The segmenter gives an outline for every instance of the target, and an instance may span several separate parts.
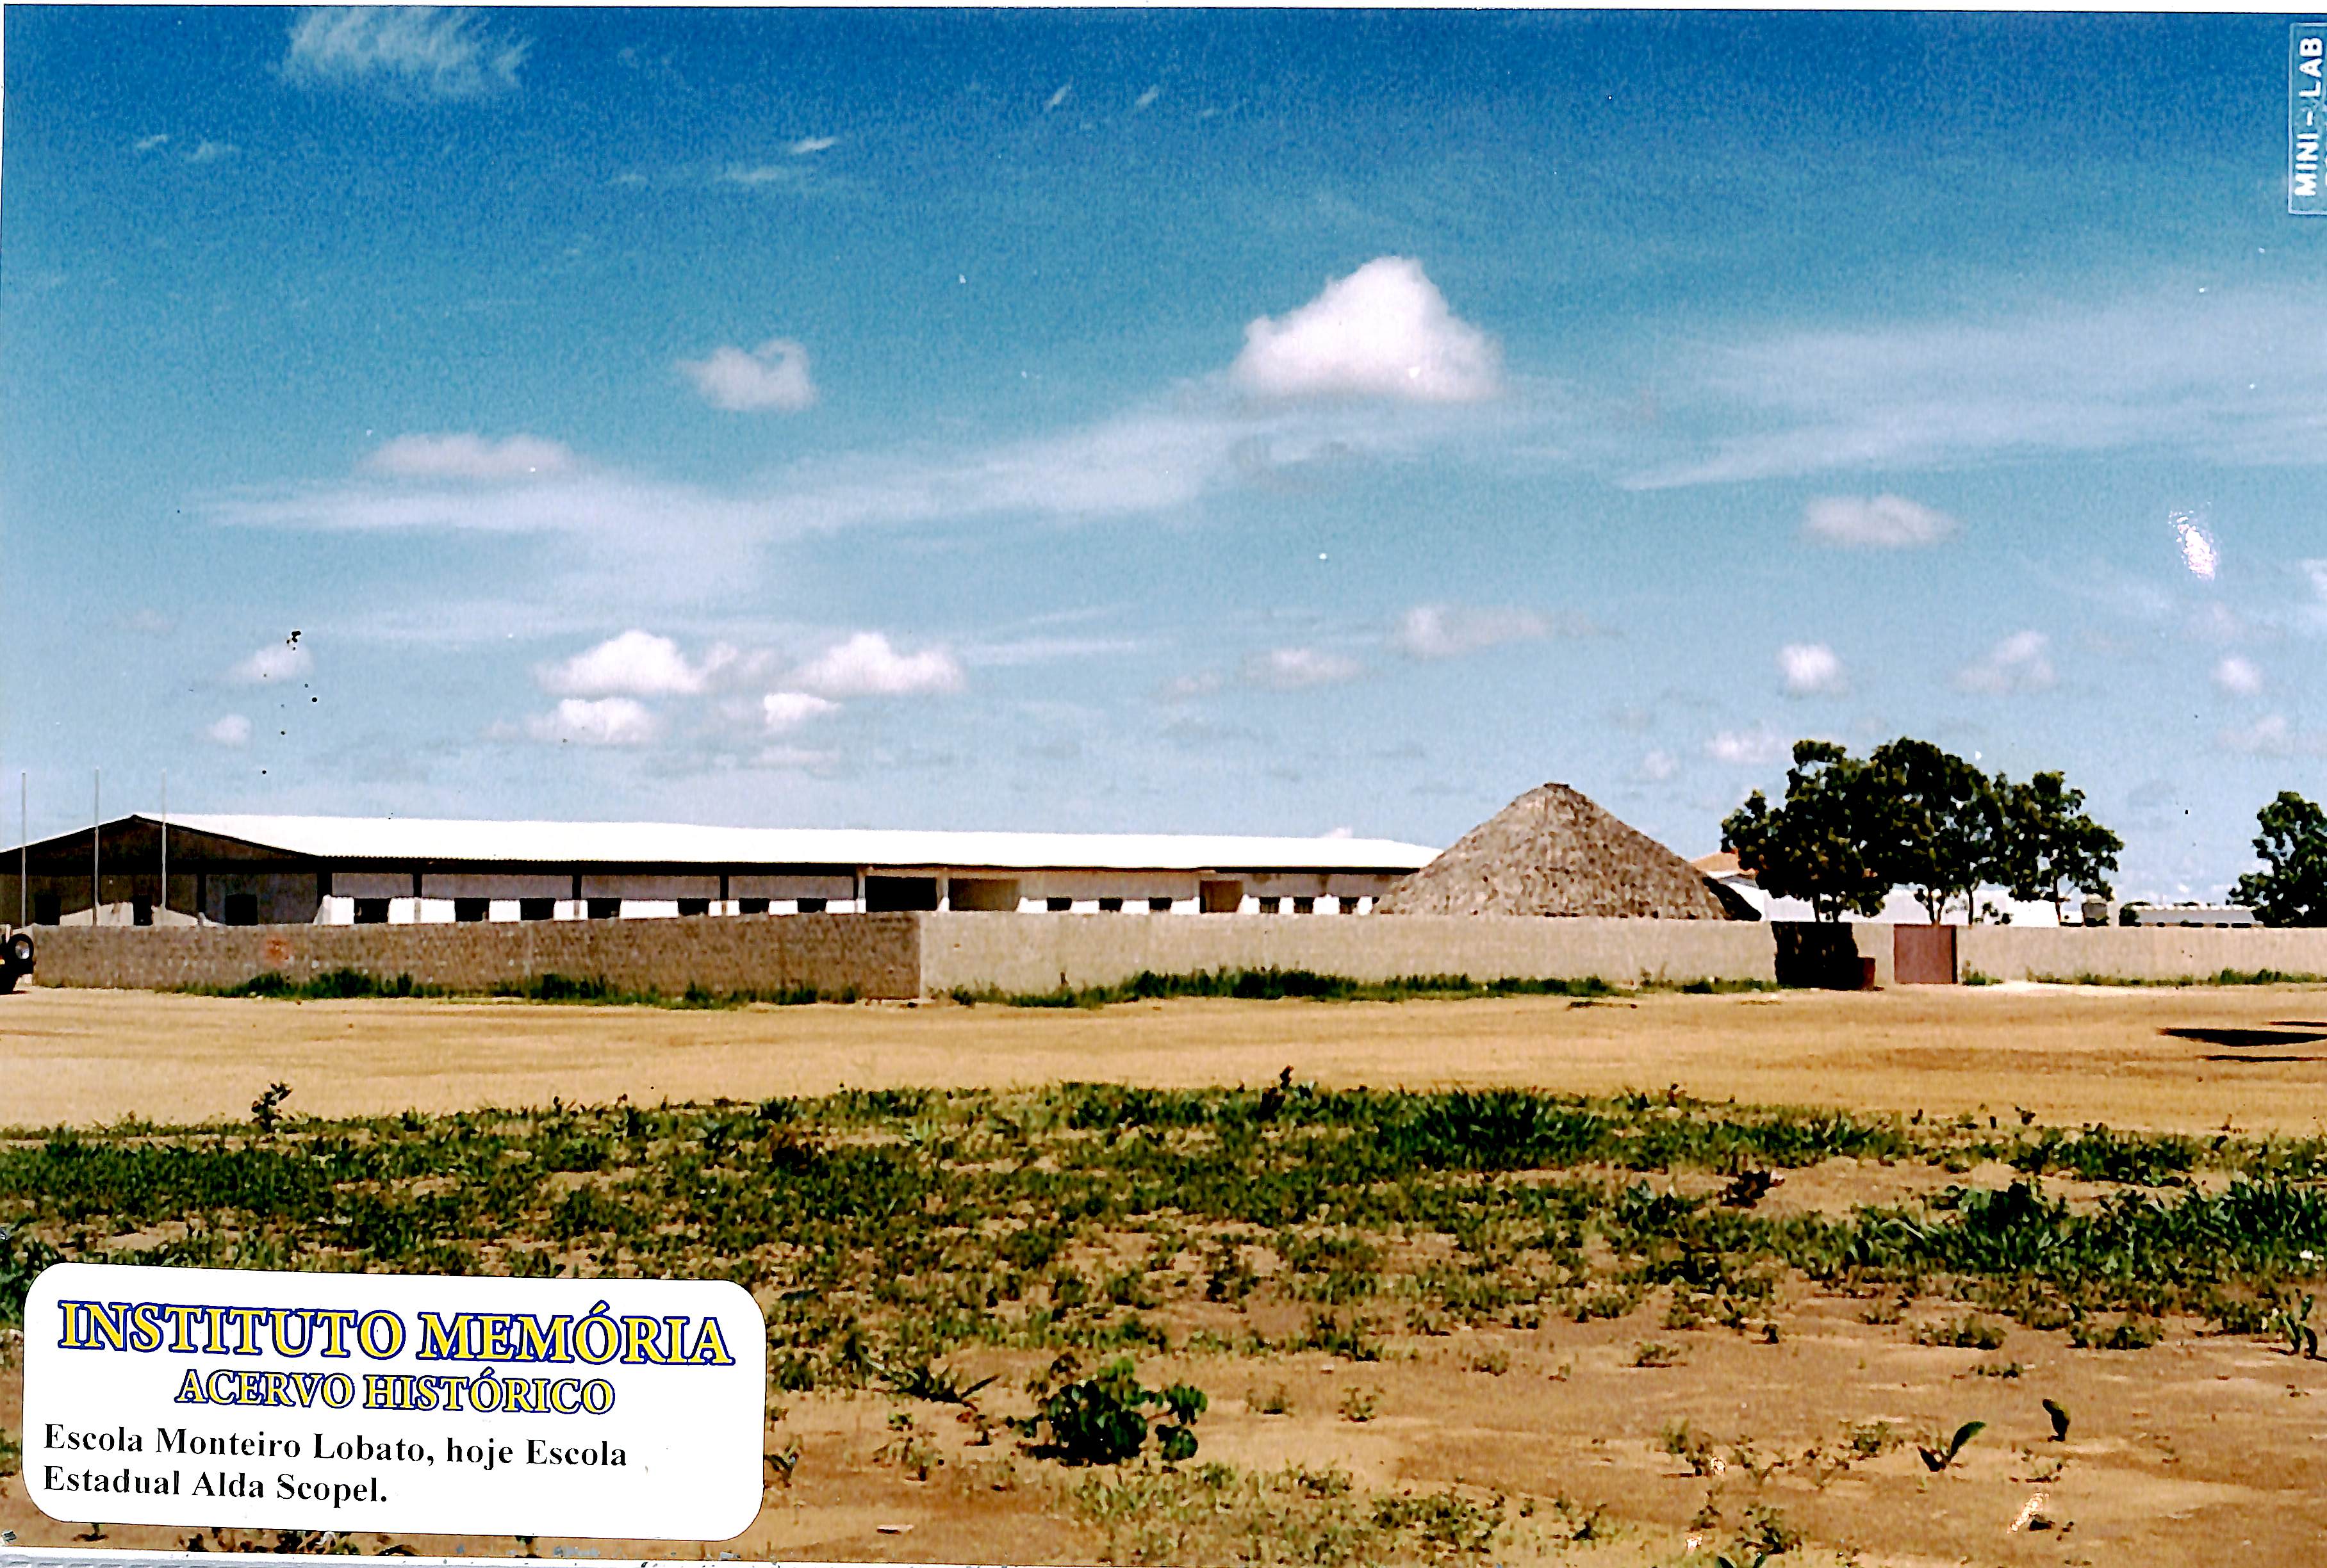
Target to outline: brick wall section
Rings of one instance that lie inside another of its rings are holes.
[[[830,994],[852,988],[865,997],[911,997],[918,990],[920,935],[911,915],[797,915],[690,919],[344,927],[308,925],[191,929],[51,928],[37,930],[36,982],[45,985],[172,989],[192,985],[232,986],[270,971],[296,981],[343,967],[390,981],[407,974],[415,982],[475,993],[552,974],[631,989],[681,993],[693,982],[715,992],[771,991],[810,985]]]
[[[1492,916],[1154,916],[1132,914],[1012,915],[945,912],[923,917],[922,989],[936,995],[958,986],[1022,994],[1122,982],[1144,970],[1160,974],[1276,967],[1375,981],[1420,975],[1463,975],[1474,979],[1598,977],[1614,984],[1715,979],[1770,981],[1775,947],[1767,925],[1754,922]]]

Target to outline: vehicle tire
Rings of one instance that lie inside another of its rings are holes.
[[[0,967],[0,995],[14,994],[21,973],[12,968]]]
[[[11,936],[5,943],[5,960],[8,967],[28,972],[34,966],[35,952],[33,939],[26,933],[20,931]]]

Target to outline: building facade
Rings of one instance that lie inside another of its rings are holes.
[[[668,824],[606,824],[196,815],[168,820],[136,814],[0,853],[0,921],[30,924],[343,924],[571,919],[933,910],[1169,914],[1221,913],[1356,914],[1436,851],[1394,841],[1328,838],[730,828]]]

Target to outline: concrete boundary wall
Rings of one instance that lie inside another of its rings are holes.
[[[246,928],[40,928],[36,984],[155,989],[235,985],[272,971],[295,982],[339,968],[476,994],[554,974],[629,990],[771,992],[804,987],[883,1000],[943,994],[958,988],[1024,994],[1119,983],[1135,975],[1278,967],[1377,982],[1419,975],[1464,975],[1475,980],[1599,978],[1615,984],[1774,980],[1774,929],[1769,923],[1503,917],[1071,914],[944,912],[354,927],[294,925]],[[1958,928],[1958,973],[2006,980],[2091,976],[2130,982],[2202,979],[2225,970],[2327,975],[2327,929],[1972,927]],[[1862,922],[1849,928],[1861,953],[1876,960],[1876,984],[1892,985],[1893,926]]]
[[[2025,928],[1978,925],[1960,928],[1957,933],[1958,978],[1976,973],[1998,980],[2072,979],[2084,975],[2127,982],[2206,978],[2226,970],[2246,973],[2268,970],[2292,975],[2327,975],[2327,929],[2204,928]]]
[[[884,998],[911,997],[919,991],[920,932],[912,915],[825,915],[346,927],[309,925],[187,929],[48,928],[35,930],[37,985],[154,989],[236,985],[271,971],[295,982],[344,967],[389,982],[406,974],[417,983],[473,993],[552,975],[678,994],[695,983],[715,992],[772,991],[805,986]]]
[[[1768,925],[1747,922],[1511,917],[1013,915],[947,912],[922,916],[921,985],[924,994],[941,994],[958,987],[1024,993],[1120,983],[1143,971],[1169,974],[1275,967],[1375,981],[1420,975],[1463,975],[1475,980],[1603,978],[1612,983],[1772,980],[1775,947]]]

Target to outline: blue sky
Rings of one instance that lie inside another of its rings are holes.
[[[1791,739],[1928,736],[2015,775],[2060,767],[2126,840],[2122,893],[2210,894],[2248,864],[2255,808],[2284,787],[2320,796],[2327,746],[2327,228],[2285,215],[2284,22],[2229,17],[264,10],[7,7],[0,146],[0,509],[10,642],[0,772],[30,770],[35,833],[85,821],[94,765],[109,806],[192,809],[675,819],[771,825],[1328,832],[1446,842],[1523,789],[1557,778],[1690,854],[1749,788],[1780,788]]]

